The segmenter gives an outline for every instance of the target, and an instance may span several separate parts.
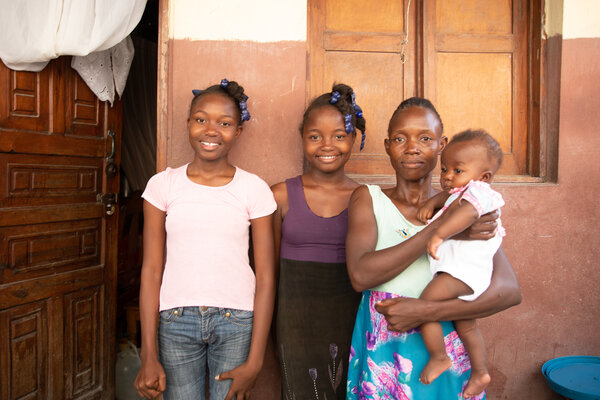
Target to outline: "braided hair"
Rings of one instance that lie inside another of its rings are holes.
[[[191,90],[194,95],[190,105],[190,114],[196,102],[204,95],[214,93],[218,93],[227,96],[233,101],[237,108],[238,112],[238,124],[242,124],[246,121],[250,119],[250,114],[248,113],[246,104],[248,97],[244,92],[244,88],[235,81],[229,81],[226,79],[222,79],[220,84],[210,86],[203,90]]]
[[[341,113],[344,119],[345,129],[348,134],[356,134],[356,130],[361,131],[362,137],[360,149],[364,147],[366,123],[362,110],[355,102],[355,94],[351,86],[341,83],[333,85],[331,92],[325,93],[314,99],[309,105],[304,113],[302,121],[300,125],[300,133],[302,134],[306,122],[311,111],[324,106],[333,106]]]

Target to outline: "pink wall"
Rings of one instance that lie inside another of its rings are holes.
[[[299,126],[304,108],[306,72],[306,46],[304,42],[261,43],[241,41],[199,41],[177,40],[170,43],[172,65],[169,80],[169,124],[171,142],[168,147],[167,165],[178,166],[190,161],[193,155],[188,142],[186,121],[193,89],[203,89],[210,85],[219,83],[222,78],[235,80],[245,88],[245,93],[249,96],[248,107],[252,119],[244,124],[244,131],[230,154],[230,160],[235,164],[251,172],[258,174],[271,185],[302,171],[302,153]]]
[[[559,399],[546,386],[539,370],[544,362],[556,356],[579,354],[600,355],[600,241],[597,236],[600,223],[600,212],[593,207],[595,196],[600,193],[600,163],[595,159],[600,148],[600,39],[563,40],[559,152],[559,182],[555,184],[497,184],[507,202],[502,219],[508,233],[503,246],[515,268],[523,291],[523,304],[480,322],[486,342],[493,381],[489,390],[489,399]],[[185,124],[192,89],[205,87],[225,77],[243,83],[250,97],[249,109],[253,117],[232,153],[232,161],[242,167],[258,174],[271,184],[299,173],[303,165],[298,128],[305,103],[306,47],[305,42],[256,43],[240,41],[183,41],[170,42],[168,97],[169,107],[167,154],[166,161],[169,166],[181,165],[191,159]],[[256,399],[277,399],[279,392],[279,374],[271,352],[255,392]]]
[[[522,305],[481,322],[488,349],[493,381],[490,390],[490,399],[554,399],[560,398],[547,388],[540,372],[543,363],[555,357],[580,354],[600,355],[600,246],[599,231],[600,213],[593,205],[600,192],[600,165],[597,159],[600,146],[600,39],[563,40],[562,49],[558,184],[524,185],[498,185],[507,203],[502,217],[508,233],[503,246],[514,266],[522,287],[523,299]]]

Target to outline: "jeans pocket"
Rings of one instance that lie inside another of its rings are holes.
[[[180,308],[175,308],[171,309],[165,310],[159,312],[160,318],[160,322],[163,324],[167,324],[167,325],[171,323],[182,313],[182,309]]]
[[[233,309],[223,309],[222,314],[225,319],[231,323],[240,326],[251,326],[253,322],[253,311]]]

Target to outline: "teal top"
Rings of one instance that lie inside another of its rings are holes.
[[[425,225],[415,225],[407,220],[388,197],[384,194],[380,187],[376,185],[367,185],[372,199],[374,213],[377,225],[378,237],[375,250],[380,250],[391,247],[403,242],[415,234],[424,229]],[[372,290],[393,293],[401,296],[418,298],[423,290],[431,280],[432,276],[430,270],[429,261],[425,252],[407,268],[393,279],[389,281],[372,288]]]

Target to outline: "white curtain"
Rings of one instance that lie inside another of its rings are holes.
[[[115,89],[121,94],[133,56],[133,47],[130,40],[126,39],[141,19],[147,0],[0,0],[0,57],[6,66],[14,70],[41,71],[49,61],[62,55],[80,56],[73,59],[73,66],[101,100],[113,101]],[[115,55],[121,55],[120,60],[115,59]]]
[[[138,23],[144,11],[146,0],[0,0],[0,58],[10,68],[16,70],[41,71],[48,61],[62,55],[75,55],[84,56],[90,53],[109,49],[125,39]]]

